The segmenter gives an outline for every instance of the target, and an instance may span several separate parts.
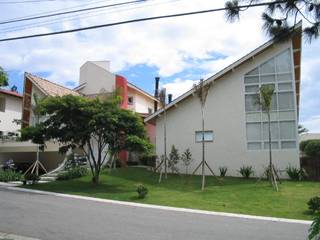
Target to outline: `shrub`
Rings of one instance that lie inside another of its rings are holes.
[[[137,186],[137,190],[136,190],[138,194],[138,198],[142,199],[145,198],[148,193],[148,191],[147,187],[143,186],[145,185],[140,184]]]
[[[320,197],[316,196],[312,198],[307,202],[307,203],[309,207],[309,211],[310,210],[314,213],[318,211],[320,211]]]
[[[157,155],[144,155],[140,158],[141,164],[142,164],[146,166],[153,167],[157,166],[156,165],[156,163]]]
[[[24,180],[24,184],[26,184],[26,181],[32,181],[32,185],[33,184],[40,180],[40,178],[37,174],[33,173],[27,173],[26,175],[25,173]]]
[[[223,177],[221,178],[225,177],[228,169],[227,167],[219,167],[220,175],[220,177]]]
[[[87,168],[83,167],[81,167],[77,166],[59,174],[58,175],[57,180],[67,180],[81,177],[89,174]]]
[[[305,154],[311,157],[319,157],[320,155],[320,140],[310,140],[306,145],[304,149]]]
[[[254,170],[253,170],[252,166],[242,166],[239,171],[242,176],[243,177],[247,179],[251,177],[250,176],[254,174]]]
[[[299,168],[291,166],[289,166],[288,168],[287,166],[286,172],[291,180],[298,181],[306,178],[307,176],[307,175],[304,169],[303,168]]]
[[[178,163],[180,159],[180,155],[178,149],[173,145],[172,144],[171,150],[169,154],[168,164],[168,168],[170,168],[172,173],[177,172],[178,172],[178,170],[176,166]]]
[[[22,177],[22,174],[19,172],[18,172],[11,170],[0,170],[0,181],[3,182],[16,181],[20,181]]]

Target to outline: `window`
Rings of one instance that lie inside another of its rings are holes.
[[[133,96],[129,96],[128,99],[128,103],[129,105],[133,105],[134,101],[134,100]]]
[[[0,97],[0,112],[5,112],[5,104],[6,106],[5,98],[4,97]]]
[[[196,142],[202,142],[202,138],[204,137],[204,141],[207,142],[212,142],[213,140],[213,131],[204,131],[204,135],[203,137],[202,131],[196,131],[195,134],[195,138]]]
[[[281,53],[258,66],[244,75],[245,96],[246,127],[247,145],[247,150],[254,150],[269,149],[269,145],[268,141],[269,137],[269,132],[267,119],[267,115],[261,108],[257,102],[259,95],[258,93],[261,86],[266,85],[271,85],[275,91],[272,100],[272,107],[270,115],[271,119],[271,137],[272,141],[271,145],[272,149],[288,149],[297,148],[297,140],[296,117],[297,115],[295,107],[295,92],[292,70],[291,53],[289,48]]]

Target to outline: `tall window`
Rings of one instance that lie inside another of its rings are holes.
[[[244,75],[245,95],[246,127],[247,139],[247,149],[252,150],[268,149],[269,145],[268,141],[269,137],[267,117],[267,114],[263,112],[257,102],[259,88],[264,85],[271,85],[275,88],[275,93],[273,97],[271,116],[271,129],[272,149],[288,149],[297,147],[296,136],[296,114],[294,96],[294,81],[292,71],[290,50],[288,49],[275,57],[267,61]]]
[[[5,104],[6,106],[5,98],[4,97],[0,97],[0,112],[5,112]]]

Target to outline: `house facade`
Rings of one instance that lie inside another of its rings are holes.
[[[204,84],[212,83],[207,96],[205,107],[205,129],[204,136],[206,148],[206,160],[215,173],[219,175],[219,167],[224,166],[228,167],[227,175],[239,176],[239,170],[241,166],[253,166],[257,177],[262,176],[269,162],[267,116],[256,103],[256,99],[260,87],[264,85],[272,85],[275,90],[271,115],[272,154],[275,167],[280,170],[281,177],[286,177],[285,170],[289,165],[299,167],[299,153],[297,125],[299,110],[301,39],[301,25],[296,27],[290,40],[283,42],[269,41],[213,76],[204,81]],[[164,154],[164,111],[166,111],[166,125],[167,153],[173,144],[181,153],[188,147],[193,155],[193,169],[200,163],[202,154],[201,108],[199,99],[193,88],[170,103],[164,108],[149,116],[144,121],[156,123],[156,151],[158,156]]]
[[[23,96],[17,92],[3,89],[0,89],[0,129],[1,135],[5,136],[9,134],[7,133],[12,133],[17,134],[19,129],[20,129],[20,125],[15,122],[15,120],[21,120],[22,100]]]

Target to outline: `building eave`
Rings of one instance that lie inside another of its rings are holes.
[[[158,102],[158,103],[160,102],[159,99],[158,99],[146,92],[140,88],[129,82],[128,83],[128,87],[133,89],[147,97],[153,100]]]

